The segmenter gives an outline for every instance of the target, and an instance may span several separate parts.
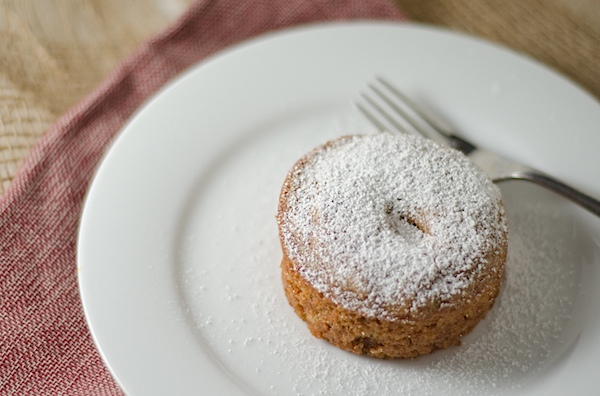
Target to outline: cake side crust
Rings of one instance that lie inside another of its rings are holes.
[[[460,345],[462,337],[470,332],[487,314],[493,305],[501,286],[502,270],[499,277],[482,282],[465,296],[456,299],[470,299],[469,304],[457,304],[447,303],[443,309],[433,304],[416,315],[401,317],[394,321],[366,317],[355,312],[348,311],[325,296],[308,283],[296,269],[294,264],[285,254],[281,263],[283,285],[287,299],[299,317],[306,322],[310,331],[315,337],[323,339],[344,350],[359,354],[367,355],[379,358],[412,358],[455,345]],[[502,268],[505,259],[504,255],[492,257]]]

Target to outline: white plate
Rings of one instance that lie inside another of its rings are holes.
[[[600,301],[598,292],[587,284],[600,284],[598,221],[566,201],[532,186],[512,181],[502,187],[511,223],[509,261],[503,291],[492,312],[460,346],[414,360],[384,361],[351,355],[312,337],[285,300],[279,277],[280,250],[274,216],[279,190],[286,173],[298,157],[317,144],[342,134],[373,131],[350,104],[375,74],[385,75],[420,101],[438,109],[470,140],[546,171],[599,197],[600,105],[591,96],[547,68],[501,47],[453,32],[409,24],[359,22],[311,26],[265,36],[234,47],[198,65],[164,89],[131,120],[107,154],[91,186],[81,222],[78,250],[81,296],[93,336],[109,368],[129,395],[202,394],[308,394],[519,394],[562,395],[600,386],[597,359],[600,354],[600,314],[592,306]]]

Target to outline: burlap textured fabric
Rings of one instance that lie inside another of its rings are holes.
[[[93,89],[122,60],[133,52],[141,43],[162,30],[185,10],[192,0],[151,1],[137,0],[124,2],[111,0],[85,1],[64,1],[60,0],[38,1],[2,0],[0,4],[0,194],[4,192],[31,148],[48,129],[56,119]]]

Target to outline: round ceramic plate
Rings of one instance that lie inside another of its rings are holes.
[[[245,394],[272,395],[520,394],[559,395],[600,388],[596,357],[600,356],[600,312],[592,307],[600,302],[596,285],[600,284],[599,220],[561,198],[519,181],[501,185],[510,221],[509,259],[502,293],[487,318],[458,346],[413,360],[380,360],[349,354],[313,337],[285,300],[280,280],[280,250],[275,218],[279,190],[288,170],[300,156],[318,144],[343,134],[375,132],[351,104],[376,75],[384,75],[419,102],[434,108],[471,141],[548,172],[589,193],[599,197],[600,104],[568,80],[536,62],[482,40],[439,29],[409,24],[359,22],[308,26],[264,36],[239,45],[197,65],[160,92],[131,119],[105,157],[89,190],[79,231],[78,262],[83,305],[94,338],[105,362],[128,395]]]

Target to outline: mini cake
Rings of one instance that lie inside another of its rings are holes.
[[[313,335],[350,352],[382,358],[411,358],[460,343],[462,337],[473,329],[491,308],[500,289],[507,252],[507,223],[499,189],[460,152],[420,137],[381,133],[372,135],[348,136],[331,141],[309,152],[295,164],[285,179],[279,199],[277,219],[283,255],[281,266],[285,294],[298,316],[305,321]]]

